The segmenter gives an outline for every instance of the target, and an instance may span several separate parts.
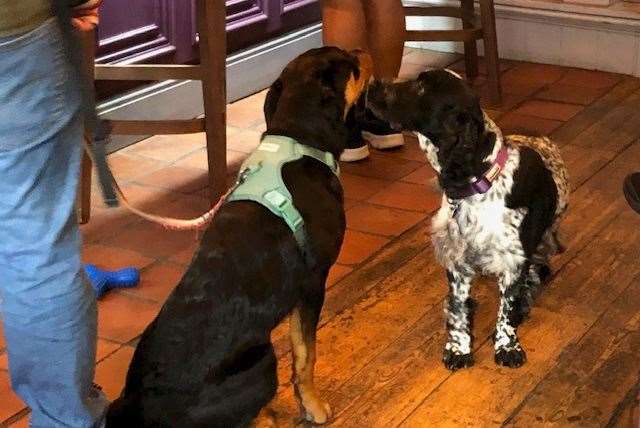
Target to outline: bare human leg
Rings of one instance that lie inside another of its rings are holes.
[[[367,24],[362,3],[362,0],[322,0],[323,36],[324,45],[336,46],[346,50],[360,49],[368,51],[367,36]]]
[[[373,57],[376,78],[395,79],[400,69],[405,39],[405,16],[401,0],[362,0],[364,14],[366,18],[368,47]]]

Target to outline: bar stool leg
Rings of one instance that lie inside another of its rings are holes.
[[[85,224],[89,222],[91,214],[91,197],[92,175],[92,162],[88,154],[83,150],[81,165],[80,183],[78,196],[77,200],[78,204],[78,215],[80,224]]]
[[[480,10],[481,22],[483,30],[484,49],[484,53],[487,70],[487,74],[489,87],[490,103],[493,105],[501,104],[502,100],[500,78],[499,61],[495,19],[494,4],[493,0],[480,0]]]
[[[85,224],[89,222],[91,215],[92,170],[92,161],[85,149],[83,149],[81,164],[80,180],[77,198],[78,215],[80,224]],[[90,78],[93,79],[94,73],[94,66],[96,39],[95,30],[83,33],[82,38],[82,46],[83,50],[85,71]],[[84,136],[91,142],[92,136],[88,135]]]
[[[478,75],[478,65],[477,42],[475,40],[464,43],[465,69],[466,76],[469,81],[473,81]],[[472,19],[475,15],[474,4],[474,0],[461,0],[461,8],[465,15]],[[463,28],[466,29],[473,28],[473,22],[468,22],[463,18]]]
[[[205,126],[208,161],[209,185],[211,202],[215,203],[226,190],[227,186],[226,179],[227,172],[226,157],[226,31],[225,27],[226,13],[225,0],[198,0],[197,4],[200,52],[200,57],[202,69],[202,84],[205,118]]]

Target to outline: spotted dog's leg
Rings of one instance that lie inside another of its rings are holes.
[[[551,270],[547,263],[531,263],[526,270],[527,274],[522,277],[511,289],[511,295],[513,295],[514,302],[510,317],[511,322],[514,327],[518,327],[528,316],[534,301],[540,290],[541,284],[547,281],[551,274]]]
[[[522,366],[526,360],[526,354],[519,342],[516,329],[518,324],[522,321],[523,316],[521,304],[526,285],[526,281],[529,271],[528,265],[517,272],[506,272],[501,275],[499,279],[500,297],[500,305],[494,338],[495,358],[495,362],[500,365],[515,368]]]
[[[461,368],[472,366],[474,362],[472,352],[472,339],[471,328],[474,304],[470,296],[470,288],[474,273],[469,269],[455,269],[446,272],[449,284],[449,293],[445,309],[445,313],[448,338],[444,348],[443,359],[444,365],[450,370],[457,370]]]

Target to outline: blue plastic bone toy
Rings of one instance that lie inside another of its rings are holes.
[[[138,269],[131,267],[115,271],[105,271],[92,264],[85,264],[84,268],[88,278],[95,292],[97,298],[99,299],[107,292],[112,289],[125,288],[131,288],[137,286],[140,279],[140,275]]]

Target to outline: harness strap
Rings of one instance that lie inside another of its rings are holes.
[[[246,200],[254,201],[264,206],[277,216],[281,217],[292,231],[299,246],[304,249],[306,242],[306,236],[303,217],[294,205],[292,196],[282,178],[281,168],[286,164],[300,159],[304,156],[311,157],[328,166],[334,174],[339,175],[339,166],[333,154],[301,144],[289,137],[269,135],[264,137],[261,143],[248,159],[242,164],[240,176],[242,180],[238,182],[236,188],[227,198],[227,202]]]

